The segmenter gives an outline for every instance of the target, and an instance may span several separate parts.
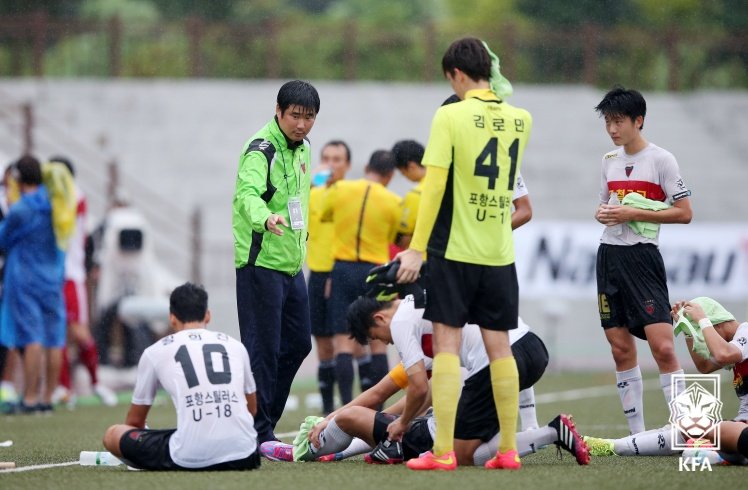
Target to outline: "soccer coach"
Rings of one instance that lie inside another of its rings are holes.
[[[310,321],[307,291],[302,270],[306,252],[310,182],[310,145],[306,136],[311,131],[320,107],[318,91],[308,82],[295,80],[283,84],[278,93],[275,117],[245,143],[240,160],[234,196],[232,221],[235,256],[237,305],[241,340],[248,351],[257,388],[258,408],[255,423],[259,443],[276,439],[273,430],[282,414],[294,376],[311,349]]]

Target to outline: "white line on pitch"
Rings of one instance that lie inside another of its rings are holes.
[[[26,466],[10,469],[0,470],[0,474],[6,473],[19,472],[30,471],[51,468],[57,467],[61,467],[75,465],[80,463],[77,461],[71,461],[73,462],[68,462],[51,464],[47,464]]]
[[[569,401],[581,399],[609,396],[617,393],[617,386],[614,384],[591,387],[551,393],[540,394],[535,397],[536,403],[551,403],[559,401]],[[643,382],[643,388],[646,390],[660,388],[660,381],[653,379]]]

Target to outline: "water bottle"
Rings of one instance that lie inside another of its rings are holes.
[[[104,451],[81,451],[79,462],[81,466],[118,466],[124,463],[112,454],[112,453]]]
[[[612,235],[617,236],[621,235],[623,232],[623,225],[624,224],[620,223],[615,225],[609,226],[608,229]],[[618,198],[617,192],[611,192],[608,203],[610,205],[622,205]]]
[[[319,169],[317,173],[313,176],[312,181],[312,185],[316,187],[320,187],[325,185],[330,177],[332,173],[331,168],[324,167]]]

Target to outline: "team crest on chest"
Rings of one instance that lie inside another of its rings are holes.
[[[632,164],[631,166],[626,166],[625,168],[625,172],[627,177],[631,177],[630,176],[634,168]]]

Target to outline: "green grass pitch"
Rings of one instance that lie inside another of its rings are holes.
[[[559,459],[555,449],[551,447],[523,459],[523,470],[516,472],[487,471],[481,468],[462,467],[451,473],[433,472],[418,473],[407,470],[404,466],[374,466],[365,464],[361,458],[335,463],[282,463],[263,461],[261,470],[249,472],[161,473],[127,471],[122,467],[81,467],[77,465],[11,473],[0,472],[0,489],[137,489],[146,490],[171,488],[188,489],[269,489],[340,490],[350,488],[358,490],[398,488],[439,490],[460,487],[464,489],[522,488],[527,489],[632,489],[645,488],[654,490],[699,488],[726,490],[744,488],[748,469],[739,467],[715,467],[712,472],[678,472],[678,457],[594,458],[589,466],[579,467],[567,452]],[[53,416],[0,416],[0,441],[11,439],[15,444],[9,448],[0,448],[0,461],[14,461],[18,467],[76,461],[81,450],[102,450],[101,437],[110,424],[123,422],[127,404],[118,407],[82,406],[72,411],[58,409]],[[537,404],[539,423],[545,423],[560,412],[572,413],[580,433],[612,437],[623,436],[627,431],[611,373],[568,373],[548,375],[535,387],[537,397],[596,386],[612,386],[608,394],[601,396],[572,396],[568,399]],[[653,428],[665,424],[666,411],[663,396],[657,385],[645,392],[645,411],[647,426]],[[150,411],[149,425],[154,428],[171,427],[176,421],[170,400],[163,400]],[[723,418],[731,418],[737,412],[737,401],[731,386],[731,372],[722,374]],[[304,408],[285,414],[278,427],[278,433],[295,431],[306,413]],[[305,394],[315,391],[313,379],[294,385],[294,393],[302,399]],[[657,379],[657,373],[646,373],[644,381]]]

